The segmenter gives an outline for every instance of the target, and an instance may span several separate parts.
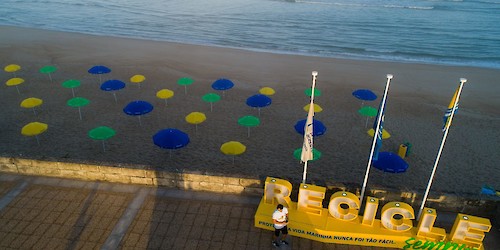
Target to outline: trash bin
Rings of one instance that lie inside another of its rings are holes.
[[[405,144],[400,144],[398,151],[398,155],[402,158],[404,159],[407,154],[407,145]]]
[[[405,142],[406,147],[407,149],[406,148],[406,152],[405,156],[407,157],[410,156],[411,152],[412,144],[408,142]]]

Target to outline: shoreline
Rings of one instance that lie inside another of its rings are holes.
[[[315,147],[323,153],[322,159],[310,164],[308,180],[319,185],[326,183],[357,183],[361,186],[372,139],[366,135],[365,119],[356,113],[362,103],[350,95],[355,89],[370,88],[381,97],[387,73],[395,75],[388,97],[385,127],[393,136],[384,142],[382,150],[396,152],[399,144],[408,141],[413,144],[412,154],[406,159],[410,166],[407,172],[397,175],[384,173],[372,168],[368,185],[385,185],[405,189],[424,189],[428,179],[441,137],[442,117],[461,76],[468,79],[460,104],[460,112],[455,118],[431,190],[471,193],[478,192],[484,183],[498,188],[500,159],[494,150],[500,141],[497,129],[500,101],[496,96],[500,87],[495,83],[500,77],[499,69],[355,60],[266,53],[235,49],[126,38],[110,37],[5,26],[0,26],[0,49],[2,66],[15,62],[23,66],[19,74],[28,80],[21,88],[21,95],[4,84],[0,92],[5,107],[0,113],[4,129],[0,146],[2,156],[25,156],[36,159],[58,159],[74,161],[109,162],[146,166],[173,171],[193,171],[201,173],[258,178],[265,175],[274,176],[292,181],[301,179],[302,167],[292,155],[293,150],[301,146],[303,138],[292,129],[295,122],[305,118],[307,114],[302,108],[309,102],[303,91],[311,85],[310,74],[313,69],[319,72],[317,86],[323,93],[314,100],[325,110],[315,116],[327,125],[327,133],[315,139]],[[261,110],[261,126],[252,129],[251,137],[247,138],[246,129],[236,123],[237,118],[244,115],[257,115],[257,111],[245,105],[244,100],[265,86],[275,88],[272,105]],[[191,138],[191,144],[170,154],[152,144],[151,137],[156,131],[168,127],[175,127],[187,132]],[[105,78],[123,80],[128,86],[117,93],[118,103],[114,104],[112,96],[99,90],[95,77],[85,71],[95,64],[108,65],[113,71]],[[91,105],[82,109],[83,121],[78,120],[78,112],[64,105],[71,96],[71,91],[59,86],[65,79],[80,79],[83,83],[76,91],[77,96],[84,96],[91,100]],[[233,80],[235,87],[227,91],[220,102],[214,104],[214,112],[210,112],[210,106],[200,100],[204,94],[215,91],[210,88],[211,82],[222,77]],[[139,126],[136,119],[124,115],[121,109],[129,102],[138,99],[147,100],[155,106],[155,111],[143,117],[144,126]],[[113,126],[119,133],[109,141],[109,153],[101,150],[99,143],[86,137],[87,131],[99,125]],[[45,147],[38,147],[34,138],[20,136],[21,126],[35,119],[48,123],[50,128],[40,136],[40,143]],[[247,146],[247,152],[235,158],[235,162],[218,150],[221,144],[230,140],[239,140]],[[39,95],[45,101],[36,118],[30,110],[23,110],[18,106],[22,98]],[[193,111],[201,111],[207,115],[207,121],[199,125],[197,131],[184,121],[184,116]],[[154,95],[160,88],[168,88],[176,92],[166,108]],[[58,66],[58,71],[53,74],[54,84],[38,71],[39,67],[50,64]],[[188,94],[184,94],[184,87],[176,84],[177,78],[191,76],[196,82],[187,88]],[[140,89],[128,81],[133,74],[144,74],[147,79]],[[4,82],[12,76],[3,72],[0,79]],[[377,108],[379,100],[367,104]]]
[[[204,44],[193,42],[169,40],[157,38],[144,38],[127,36],[99,34],[89,32],[89,33],[74,31],[64,31],[53,29],[48,29],[26,26],[0,25],[0,26],[5,27],[40,30],[52,32],[59,32],[77,34],[88,36],[92,36],[108,38],[128,39],[142,41],[148,41],[166,43],[187,45],[218,48],[239,50],[256,53],[265,53],[279,55],[301,56],[308,57],[314,57],[337,60],[344,60],[365,61],[373,63],[396,63],[411,64],[432,66],[431,65],[450,67],[460,67],[495,70],[500,70],[500,65],[493,66],[483,65],[467,65],[467,63],[455,61],[446,62],[434,61],[403,60],[403,59],[378,58],[358,56],[338,55],[323,56],[323,55],[311,53],[302,53],[295,51],[277,51],[266,49],[239,47],[228,46],[213,44]]]

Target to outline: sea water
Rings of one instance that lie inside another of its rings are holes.
[[[0,0],[0,25],[7,25],[94,34],[227,47],[270,52],[342,58],[347,58],[454,65],[461,65],[500,68],[500,0],[139,0]]]

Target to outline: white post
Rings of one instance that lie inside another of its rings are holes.
[[[371,166],[376,142],[379,132],[382,114],[384,112],[380,112],[384,110],[385,108],[385,104],[389,87],[390,86],[390,82],[393,77],[393,75],[389,74],[387,74],[387,81],[384,92],[383,98],[380,107],[379,113],[377,117],[377,125],[374,134],[371,149],[369,158],[366,170],[361,192],[360,195],[360,204],[363,204],[364,195]]]
[[[307,160],[304,164],[304,168],[303,175],[302,183],[306,184],[304,183],[306,183],[306,179],[307,169],[308,162]]]
[[[464,78],[460,78],[460,83],[456,98],[454,103],[453,106],[451,114],[447,123],[445,123],[445,129],[437,156],[436,157],[432,172],[430,177],[428,183],[422,202],[418,213],[417,220],[419,220],[423,209],[425,205],[430,188],[432,184],[433,178],[437,168],[439,161],[449,130],[449,125],[447,124],[451,124],[453,118],[455,113],[456,107],[458,103],[463,86],[463,84],[468,80]]]

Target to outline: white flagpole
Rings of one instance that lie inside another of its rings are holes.
[[[360,196],[360,200],[361,204],[363,203],[364,195],[368,178],[373,156],[378,134],[379,134],[380,125],[382,118],[383,112],[380,112],[385,109],[385,105],[390,84],[391,79],[393,78],[393,74],[387,74],[387,82],[385,88],[383,97],[378,116],[377,117],[377,125],[374,134],[371,149],[369,159],[366,170],[364,180],[361,191]]]
[[[311,160],[309,156],[304,156],[306,153],[310,153],[312,156],[313,144],[313,128],[311,124],[310,133],[311,134],[307,133],[308,122],[310,119],[312,124],[313,121],[314,111],[314,93],[316,81],[316,76],[317,78],[318,72],[313,70],[312,75],[312,88],[310,104],[308,115],[308,120],[307,118],[304,130],[304,140],[302,149],[301,160],[304,161],[304,167],[302,183],[306,183],[306,178],[308,161]],[[306,147],[306,143],[308,144],[307,148],[309,148],[310,152],[305,152],[304,148]]]
[[[439,161],[449,130],[452,120],[456,110],[456,107],[458,103],[464,83],[468,80],[464,78],[460,78],[460,83],[456,98],[453,107],[451,114],[448,121],[446,121],[445,126],[445,130],[443,134],[442,140],[436,158],[431,175],[429,179],[428,183],[422,202],[418,213],[417,220],[419,220],[423,209],[425,205],[429,191],[433,181],[434,175],[436,171]]]

